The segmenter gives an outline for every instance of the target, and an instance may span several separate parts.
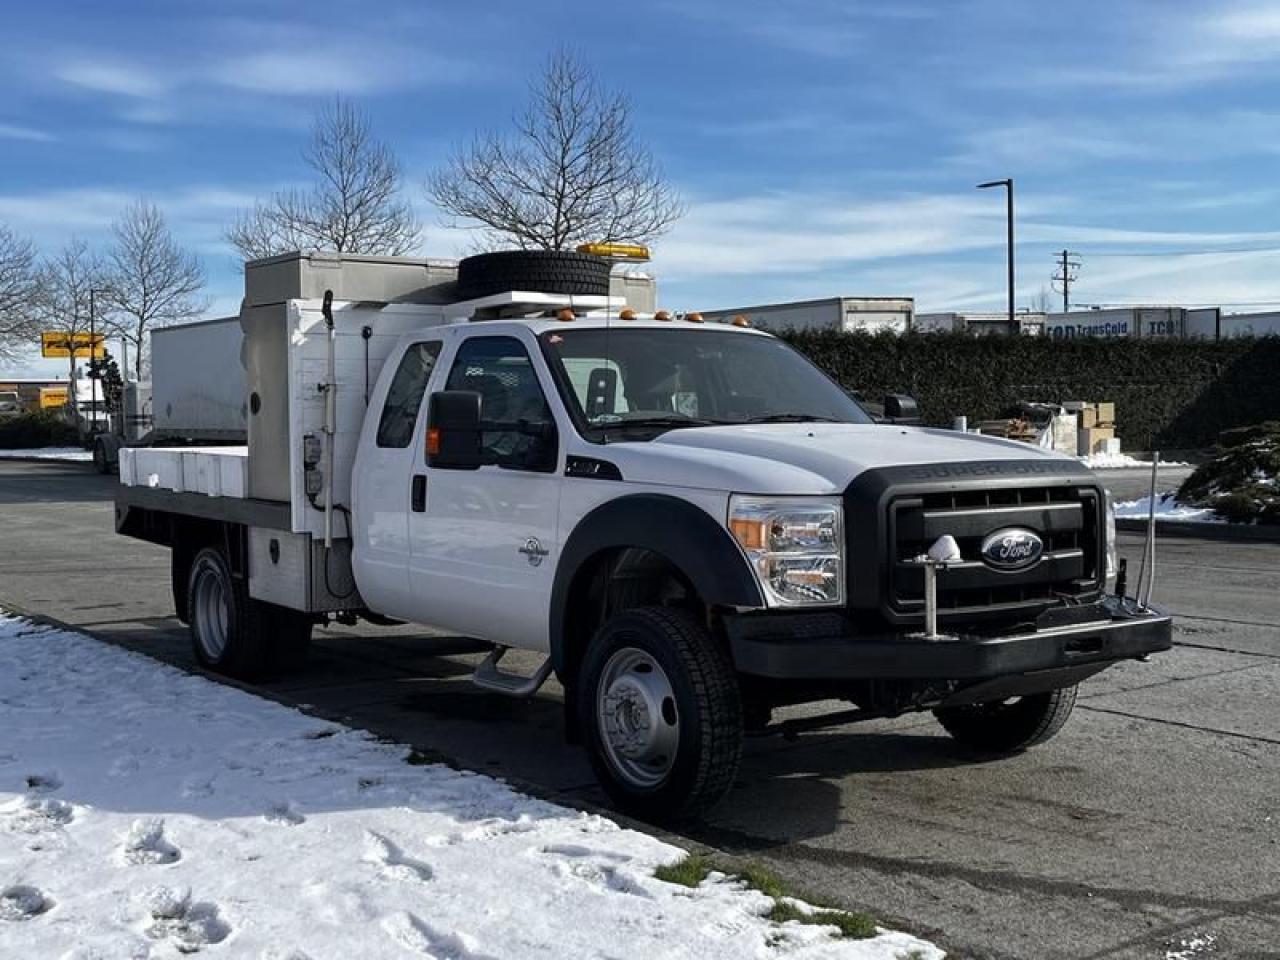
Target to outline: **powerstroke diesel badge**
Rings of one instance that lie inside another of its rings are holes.
[[[1010,571],[1022,570],[1035,564],[1042,556],[1044,547],[1043,542],[1037,534],[1029,530],[1020,528],[1005,528],[996,531],[987,536],[981,546],[981,555],[984,563],[997,570]]]

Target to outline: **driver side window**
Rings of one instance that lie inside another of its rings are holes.
[[[474,391],[481,395],[481,420],[498,427],[482,433],[482,449],[500,466],[517,469],[553,471],[556,465],[557,442],[554,421],[528,352],[520,341],[511,337],[472,337],[459,346],[444,389]]]

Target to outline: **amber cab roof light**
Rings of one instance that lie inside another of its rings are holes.
[[[580,244],[575,252],[597,256],[613,260],[640,262],[646,262],[650,260],[650,251],[646,246],[638,244],[598,242]]]

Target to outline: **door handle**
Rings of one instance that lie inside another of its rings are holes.
[[[427,478],[425,475],[417,474],[412,477],[411,492],[411,511],[420,513],[425,512],[426,506]]]

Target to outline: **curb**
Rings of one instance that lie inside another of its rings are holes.
[[[6,462],[21,463],[36,463],[70,465],[82,465],[92,467],[93,463],[92,459],[81,459],[58,457],[12,456],[0,457],[0,465]]]
[[[1219,541],[1280,543],[1280,526],[1227,523],[1210,523],[1169,520],[1156,520],[1156,535]],[[1121,517],[1116,519],[1117,531],[1147,533],[1148,521],[1141,518]]]

